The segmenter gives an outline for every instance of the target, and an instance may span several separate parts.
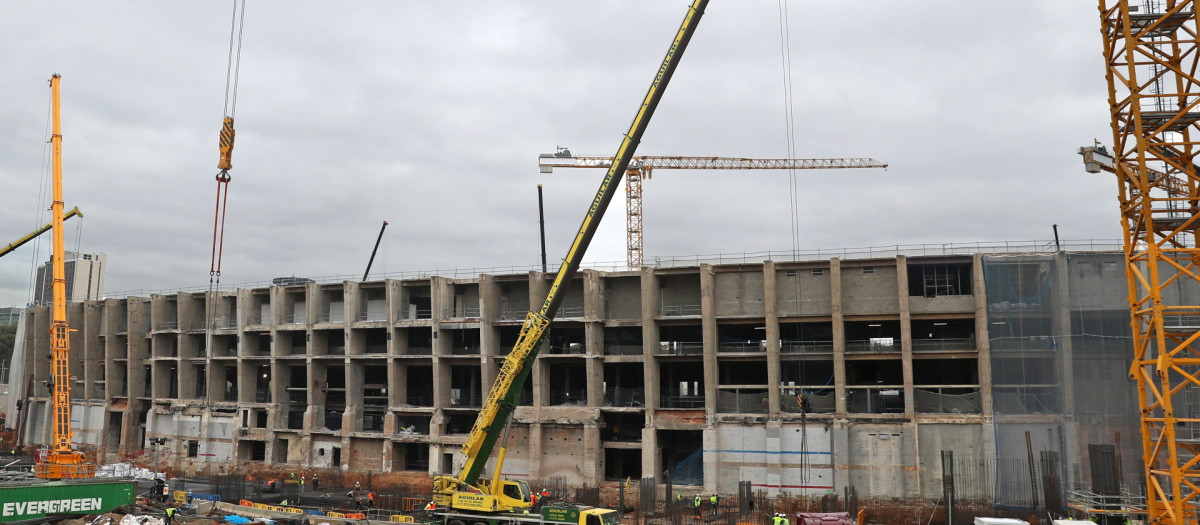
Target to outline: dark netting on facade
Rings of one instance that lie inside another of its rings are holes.
[[[1140,493],[1141,467],[1136,383],[1128,378],[1133,353],[1123,253],[1061,253],[1057,254],[983,257],[992,386],[990,393],[994,423],[996,462],[993,471],[994,502],[1001,507],[1062,509],[1071,491],[1094,491],[1092,463],[1114,464],[1113,482],[1123,490]],[[1089,454],[1089,447],[1110,447],[1116,454]]]

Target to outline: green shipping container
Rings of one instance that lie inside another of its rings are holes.
[[[74,481],[70,482],[51,482],[27,485],[7,486],[0,486],[0,523],[19,521],[42,518],[48,515],[84,515],[105,513],[119,506],[132,504],[135,500],[136,490],[134,481]]]

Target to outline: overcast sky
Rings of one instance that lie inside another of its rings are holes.
[[[372,273],[538,264],[536,184],[544,183],[549,258],[553,267],[566,251],[604,170],[565,170],[539,175],[536,157],[563,144],[577,153],[613,155],[684,14],[688,1],[287,2],[247,2],[235,146],[228,197],[222,283],[229,284],[289,276],[361,275],[382,220],[390,221]],[[870,157],[889,162],[889,170],[798,171],[801,249],[1052,238],[1052,223],[1068,239],[1119,239],[1116,185],[1109,175],[1086,174],[1075,150],[1095,139],[1111,144],[1096,6],[1092,2],[1026,0],[997,3],[948,1],[793,2],[789,3],[796,157]],[[6,244],[48,221],[42,166],[52,72],[61,74],[65,207],[79,206],[87,219],[68,222],[67,246],[108,254],[106,291],[165,290],[207,285],[231,8],[230,2],[3,2],[0,12],[0,244]],[[712,0],[637,153],[785,158],[788,149],[777,0]],[[767,171],[660,171],[644,187],[645,257],[792,249],[787,173]],[[47,260],[48,234],[36,255],[32,243],[0,260],[0,306],[25,304],[33,262]],[[588,254],[588,261],[624,261],[624,205],[619,192]]]

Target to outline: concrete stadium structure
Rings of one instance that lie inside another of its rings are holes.
[[[506,474],[530,479],[561,478],[574,485],[650,477],[728,494],[744,479],[771,493],[820,494],[853,486],[862,496],[934,498],[942,493],[940,451],[952,450],[963,474],[973,476],[981,497],[1020,499],[1030,488],[1007,487],[1005,477],[1059,479],[1061,491],[1089,484],[1088,445],[1114,444],[1124,466],[1121,483],[1135,484],[1140,474],[1135,387],[1126,376],[1131,355],[1123,257],[1117,252],[1065,252],[989,255],[981,252],[922,256],[897,255],[643,267],[640,271],[584,270],[572,285],[540,355],[511,428]],[[70,303],[75,441],[96,450],[103,461],[151,457],[150,438],[164,438],[159,464],[185,473],[228,473],[255,466],[427,474],[448,472],[505,354],[515,341],[525,311],[540,304],[552,276],[531,272],[451,278],[435,275],[365,282],[301,283],[216,292],[166,294]],[[49,312],[36,307],[24,318],[23,370],[14,371],[14,393],[32,376],[24,441],[42,444],[48,434],[47,393]]]

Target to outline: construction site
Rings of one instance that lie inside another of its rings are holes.
[[[0,450],[12,456],[0,469],[0,522],[144,525],[243,523],[338,525],[355,521],[439,525],[792,525],[1023,524],[1083,520],[1104,525],[1195,524],[1200,462],[1200,166],[1199,24],[1193,2],[1099,3],[1112,138],[1070,151],[1078,170],[1119,188],[1120,239],[1096,241],[1053,240],[908,244],[826,250],[804,249],[794,222],[793,249],[732,255],[644,256],[642,185],[657,170],[781,170],[791,173],[792,220],[799,216],[797,170],[889,168],[888,162],[867,158],[765,158],[641,155],[636,148],[693,36],[702,39],[707,0],[693,0],[614,155],[576,155],[563,146],[537,157],[541,174],[569,168],[607,169],[560,264],[547,265],[546,222],[538,184],[541,265],[371,273],[389,224],[382,222],[363,276],[295,275],[248,283],[221,283],[245,1],[233,1],[224,116],[220,126],[209,284],[153,291],[104,292],[116,256],[67,250],[63,223],[81,210],[65,211],[59,74],[51,76],[49,121],[50,221],[0,251],[1,257],[49,232],[51,259],[36,270],[29,306],[18,313],[4,399]],[[593,264],[584,257],[612,200],[623,191],[625,263]],[[403,225],[401,235],[439,234],[437,221]]]

